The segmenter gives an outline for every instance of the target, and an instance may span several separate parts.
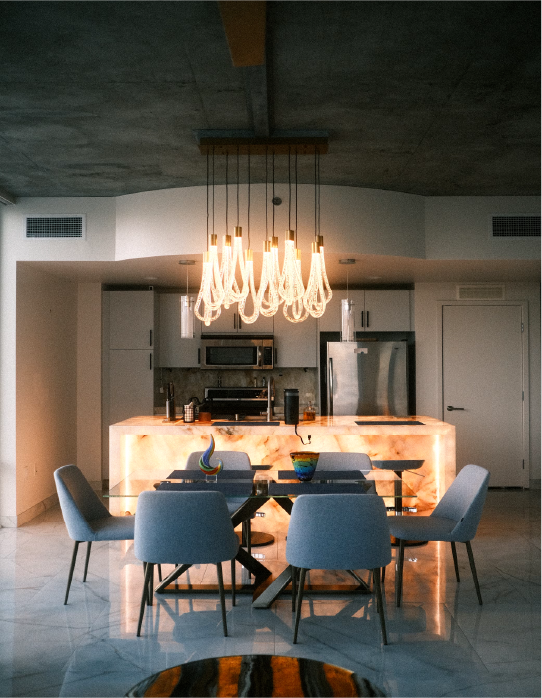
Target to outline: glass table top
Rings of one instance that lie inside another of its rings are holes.
[[[136,498],[143,491],[157,489],[180,490],[186,491],[199,490],[215,490],[222,491],[226,497],[247,497],[254,496],[272,498],[283,497],[292,498],[301,494],[364,492],[375,493],[387,500],[408,500],[416,498],[416,493],[392,471],[379,470],[361,471],[317,471],[310,482],[299,482],[293,470],[271,470],[237,471],[228,470],[218,474],[216,482],[208,482],[202,471],[175,471],[166,468],[157,476],[156,470],[137,470],[109,490],[102,493],[104,497]]]

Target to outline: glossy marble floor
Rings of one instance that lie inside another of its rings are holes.
[[[222,637],[219,606],[214,596],[185,598],[161,597],[147,612],[141,639],[135,635],[142,576],[140,564],[134,559],[132,542],[94,544],[87,583],[81,583],[83,560],[79,560],[67,607],[62,604],[72,546],[57,507],[19,529],[0,529],[0,696],[122,696],[134,683],[161,669],[198,658],[243,653],[287,654],[324,660],[352,670],[378,684],[389,696],[540,696],[540,491],[490,491],[478,535],[473,544],[484,601],[482,608],[477,603],[464,546],[459,546],[461,584],[456,585],[449,545],[433,543],[406,551],[403,609],[396,609],[393,602],[394,576],[393,563],[388,567],[385,587],[390,645],[383,647],[374,603],[371,596],[306,597],[298,645],[291,645],[292,618],[290,598],[285,595],[268,610],[251,609],[249,596],[240,596],[234,609],[228,599],[228,623],[231,637]],[[277,544],[259,550],[268,566],[282,569],[287,518],[272,510],[266,519],[255,519],[255,528],[277,531]],[[191,570],[192,580],[211,578],[212,570],[203,567]]]

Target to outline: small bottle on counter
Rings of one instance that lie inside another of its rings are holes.
[[[316,414],[315,409],[312,404],[312,401],[309,401],[308,405],[305,409],[303,415],[303,420],[306,421],[314,421],[316,417]]]

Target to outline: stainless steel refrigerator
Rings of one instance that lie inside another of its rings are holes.
[[[327,415],[354,415],[407,416],[408,406],[407,342],[327,342]]]

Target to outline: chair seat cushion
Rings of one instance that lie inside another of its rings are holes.
[[[408,516],[388,517],[390,533],[398,539],[407,540],[436,541],[451,541],[457,539],[450,534],[456,526],[457,522],[451,519],[439,517],[434,516]]]
[[[94,534],[93,540],[98,541],[107,540],[134,540],[134,534],[135,516],[109,516],[89,522]]]

